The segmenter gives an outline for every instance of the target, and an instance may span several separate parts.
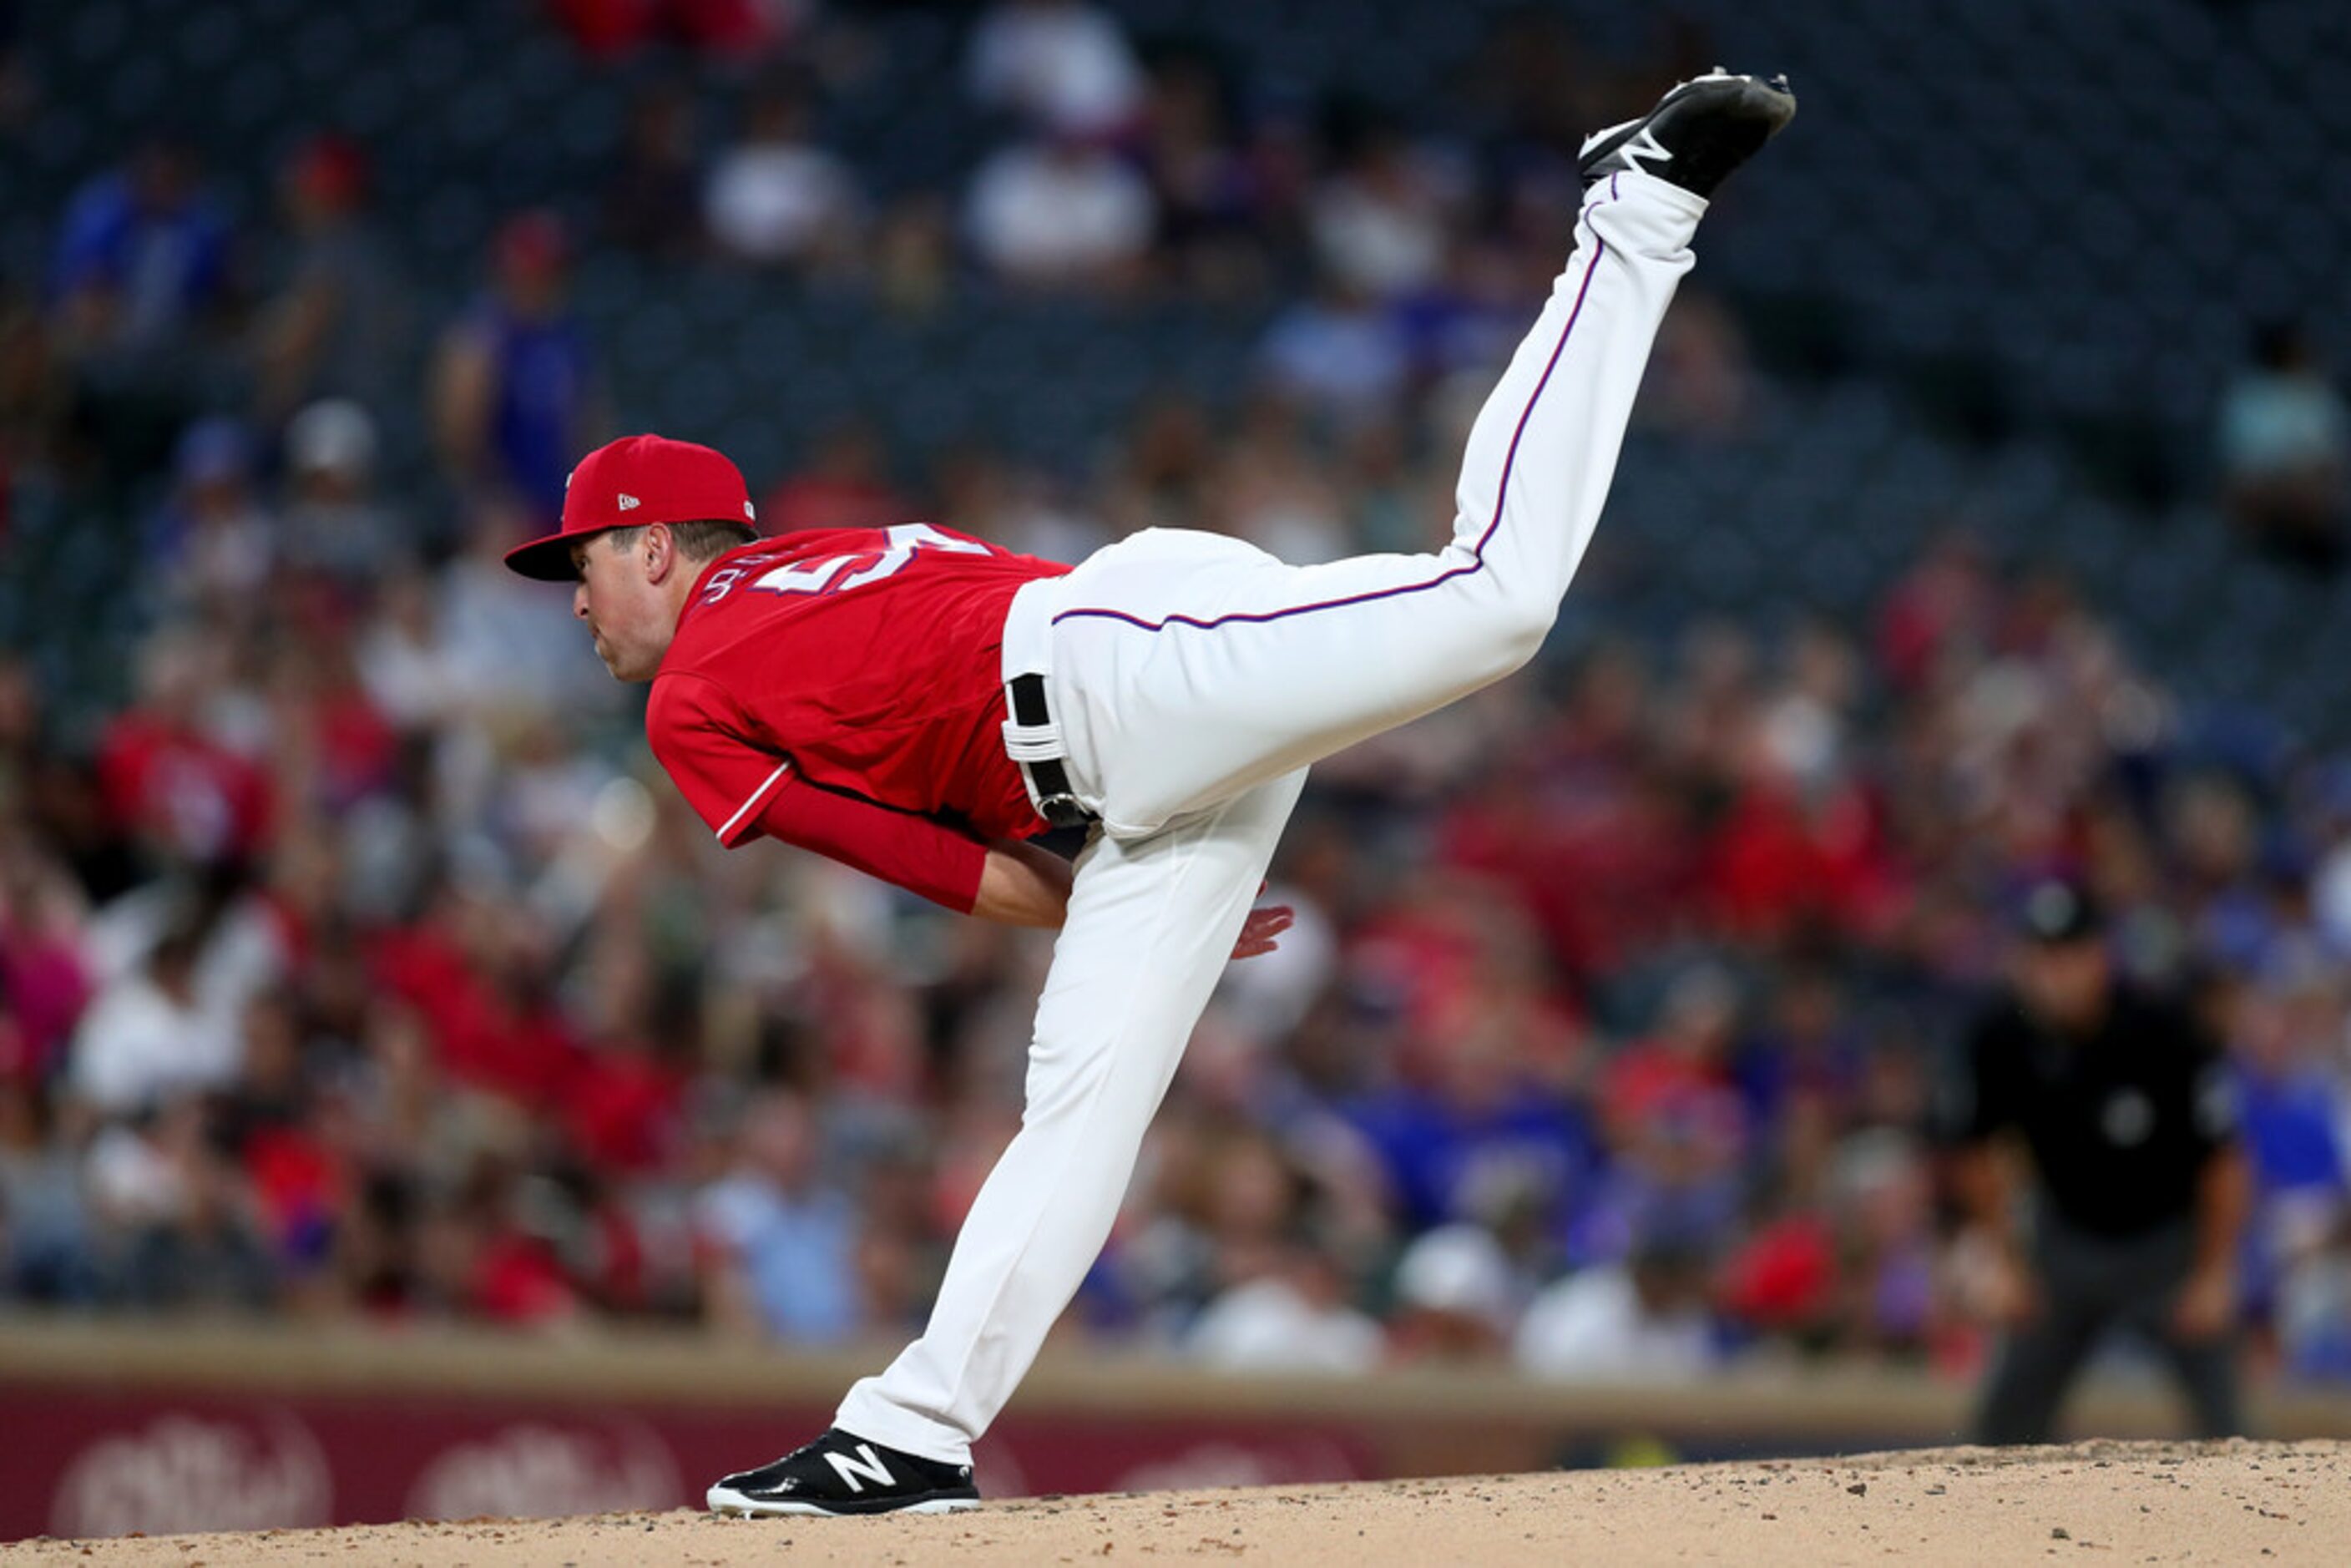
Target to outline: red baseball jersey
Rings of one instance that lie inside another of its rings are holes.
[[[730,847],[766,833],[809,847],[967,911],[976,894],[985,837],[1027,837],[1043,829],[1002,743],[1001,627],[1012,596],[1024,582],[1069,570],[925,524],[878,529],[815,529],[761,540],[725,554],[698,579],[653,687],[646,723],[654,755],[700,817]]]

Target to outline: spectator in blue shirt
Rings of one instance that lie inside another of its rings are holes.
[[[737,1156],[732,1172],[703,1191],[695,1205],[710,1309],[716,1317],[790,1343],[839,1343],[855,1333],[862,1320],[855,1257],[861,1218],[850,1199],[822,1177],[817,1130],[807,1103],[797,1095],[779,1092],[764,1095],[747,1109],[737,1134]]]
[[[183,146],[161,138],[145,145],[124,167],[98,176],[78,190],[60,225],[50,273],[51,298],[69,343],[89,350],[168,348],[231,303],[230,231],[225,216],[202,191],[196,160]]]
[[[569,242],[559,220],[551,213],[533,210],[508,220],[494,240],[492,288],[453,328],[442,349],[432,390],[434,424],[443,455],[456,480],[477,498],[521,509],[527,525],[549,522],[560,514],[565,483],[575,457],[602,440],[605,423],[592,346],[568,302]]]

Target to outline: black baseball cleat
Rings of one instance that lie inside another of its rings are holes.
[[[1584,184],[1629,170],[1644,170],[1705,198],[1794,117],[1798,103],[1783,75],[1766,79],[1718,69],[1675,87],[1645,116],[1587,137],[1579,155],[1579,170]]]
[[[950,1465],[899,1451],[834,1428],[808,1445],[764,1467],[727,1476],[707,1490],[706,1504],[715,1514],[738,1516],[851,1516],[893,1512],[941,1513],[977,1509],[980,1503],[969,1465]]]

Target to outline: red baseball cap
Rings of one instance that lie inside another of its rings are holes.
[[[576,541],[613,528],[710,520],[740,520],[756,528],[756,516],[742,474],[729,459],[713,448],[648,434],[620,438],[581,458],[569,477],[559,530],[508,550],[504,560],[516,572],[538,580],[569,581],[575,577],[569,551]]]

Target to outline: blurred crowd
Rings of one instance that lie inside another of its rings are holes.
[[[1146,59],[1106,13],[1072,0],[1006,0],[971,27],[965,84],[1005,135],[964,193],[876,199],[811,133],[817,84],[856,67],[815,6],[574,2],[552,9],[589,52],[622,55],[654,34],[806,68],[751,94],[738,139],[706,157],[691,93],[649,93],[601,197],[601,232],[527,212],[498,229],[480,297],[448,320],[422,319],[358,146],[320,135],[286,165],[275,218],[233,225],[184,146],[152,143],[50,215],[50,274],[0,310],[0,551],[32,492],[70,494],[113,527],[140,634],[116,652],[120,698],[89,709],[43,678],[37,643],[0,651],[0,1303],[569,1326],[656,1318],[801,1344],[900,1337],[917,1326],[961,1214],[1015,1125],[1045,938],[949,917],[821,862],[767,846],[722,853],[660,777],[558,594],[505,574],[498,553],[559,503],[571,459],[612,428],[596,341],[566,306],[566,272],[582,243],[629,246],[684,265],[800,267],[935,303],[957,267],[1040,291],[1265,290],[1280,300],[1255,385],[1223,408],[1167,395],[1081,469],[1051,474],[975,446],[914,455],[852,418],[757,484],[768,530],[926,517],[1059,559],[1154,524],[1234,531],[1296,561],[1442,540],[1464,424],[1565,250],[1574,138],[1628,95],[1613,75],[1555,71],[1541,21],[1513,25],[1488,53],[1499,131],[1484,161],[1440,158],[1362,116],[1237,115],[1228,82],[1187,56]],[[1693,623],[1671,647],[1587,638],[1527,676],[1319,768],[1268,894],[1301,913],[1279,953],[1234,967],[1192,1045],[1108,1249],[1065,1332],[1237,1368],[1490,1361],[1549,1377],[1691,1376],[1739,1358],[1839,1354],[1969,1370],[1986,1342],[1938,1172],[1935,1102],[1959,1029],[2008,959],[2007,903],[2053,873],[2098,891],[2132,976],[2191,992],[2230,1050],[2260,1188],[2241,1293],[2264,1366],[2302,1376],[2351,1376],[2350,767],[2182,714],[2078,586],[1951,530],[1857,623]],[[1703,458],[1757,395],[1731,313],[1694,292],[1671,319],[1638,417]],[[390,471],[385,416],[422,407],[430,471]]]

